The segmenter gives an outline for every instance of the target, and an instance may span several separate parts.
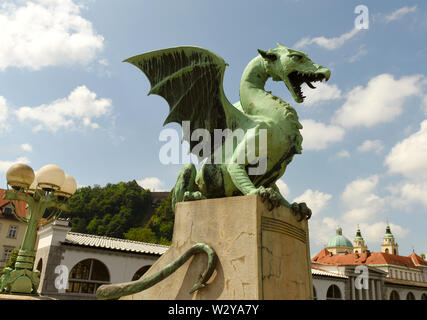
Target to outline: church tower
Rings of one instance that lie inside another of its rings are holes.
[[[391,230],[388,222],[387,220],[386,232],[384,236],[383,244],[381,245],[382,251],[382,252],[391,254],[398,255],[398,245],[395,241],[393,234],[392,235]]]
[[[353,253],[362,253],[367,251],[368,249],[362,236],[361,233],[359,226],[358,224],[356,235],[354,240]]]

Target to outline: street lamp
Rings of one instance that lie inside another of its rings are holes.
[[[10,201],[14,215],[21,221],[27,223],[27,228],[23,242],[18,254],[14,270],[10,268],[5,268],[3,276],[0,279],[0,293],[4,291],[23,294],[36,293],[40,280],[40,274],[39,270],[33,271],[34,263],[36,252],[35,246],[37,233],[37,229],[46,210],[49,209],[50,213],[44,222],[47,223],[55,219],[60,215],[62,211],[66,211],[66,201],[75,193],[77,186],[75,179],[71,176],[64,173],[62,169],[56,165],[50,164],[43,167],[35,174],[32,168],[25,164],[13,164],[6,173],[7,183],[12,189],[5,192],[4,199]],[[18,201],[26,202],[27,213],[24,215],[24,210]]]

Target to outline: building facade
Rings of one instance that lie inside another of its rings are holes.
[[[398,246],[391,231],[389,224],[387,224],[381,252],[370,252],[365,244],[359,228],[357,230],[352,253],[349,249],[349,240],[340,242],[342,247],[334,240],[336,236],[332,238],[328,246],[312,258],[312,268],[314,291],[318,299],[374,300],[427,300],[427,261],[413,252],[410,256],[398,256]]]
[[[14,249],[20,249],[26,231],[27,225],[23,222],[17,219],[12,212],[12,208],[10,206],[9,200],[4,200],[3,198],[5,190],[0,188],[0,268],[3,268],[8,260],[9,260],[10,254]],[[25,214],[25,207],[23,207],[24,212]]]
[[[168,246],[97,236],[72,232],[67,220],[58,220],[41,228],[38,233],[39,239],[37,253],[35,260],[35,268],[41,272],[38,292],[42,295],[62,299],[95,299],[96,289],[103,284],[128,282],[140,278],[149,267],[167,250]]]

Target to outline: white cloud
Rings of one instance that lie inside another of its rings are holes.
[[[276,183],[277,187],[279,188],[280,192],[285,199],[288,199],[290,196],[290,190],[286,183],[285,184],[282,180],[278,180]]]
[[[336,154],[336,158],[350,158],[350,153],[346,150],[342,150]]]
[[[343,215],[343,219],[350,222],[359,223],[371,221],[377,217],[378,213],[382,212],[385,206],[385,202],[384,199],[375,194],[379,179],[376,174],[365,179],[357,179],[348,184],[342,194],[341,198],[348,209]]]
[[[401,18],[405,15],[412,12],[415,12],[417,8],[416,4],[415,6],[410,7],[406,6],[396,10],[390,14],[386,16],[385,15],[385,20],[387,23],[393,21],[397,20]]]
[[[98,51],[103,48],[103,37],[95,32],[91,23],[80,15],[81,6],[76,4],[71,0],[35,0],[22,2],[21,6],[11,2],[4,2],[0,7],[0,30],[2,30],[0,52],[0,71],[10,67],[17,67],[38,70],[46,66],[69,65],[77,63],[86,65],[94,59]]]
[[[365,56],[368,52],[365,47],[365,45],[362,45],[356,53],[347,60],[351,63],[358,61],[358,59],[359,61],[361,57]]]
[[[32,146],[29,144],[21,144],[21,146],[20,146],[22,150],[28,152],[32,152]]]
[[[381,140],[365,140],[361,145],[357,147],[357,150],[360,152],[370,152],[372,151],[376,153],[380,153],[384,148],[384,146]]]
[[[426,208],[427,208],[427,181],[423,182],[417,183],[407,183],[403,185],[400,191],[401,193],[401,198],[406,200],[406,201],[410,203],[417,202],[421,204]]]
[[[112,100],[103,98],[97,99],[97,95],[89,90],[86,86],[80,86],[71,92],[69,96],[65,98],[56,100],[49,104],[35,107],[20,107],[15,113],[20,121],[33,121],[37,124],[33,130],[36,131],[45,130],[55,132],[62,128],[66,128],[71,129],[81,127],[88,127],[94,129],[99,128],[99,124],[92,120],[108,114],[112,108]]]
[[[347,41],[355,36],[361,29],[354,28],[354,29],[337,37],[329,38],[323,37],[323,36],[311,38],[307,37],[300,40],[294,46],[297,50],[312,44],[316,44],[321,47],[325,49],[332,50],[336,49],[342,46]]]
[[[427,179],[427,120],[424,120],[421,124],[420,130],[395,145],[387,156],[384,163],[388,168],[390,173],[398,173],[403,175],[406,177],[418,180],[423,179]]]
[[[311,106],[326,101],[333,100],[341,98],[341,91],[337,85],[329,85],[323,82],[315,83],[317,89],[304,90],[304,94],[307,98],[305,100],[303,104],[307,106]]]
[[[150,178],[145,178],[141,180],[137,181],[137,182],[142,188],[146,189],[150,189],[150,191],[163,191],[165,190],[161,188],[164,186],[164,182],[162,182],[159,178],[155,177],[148,177]]]
[[[341,127],[332,125],[326,125],[320,122],[316,122],[315,120],[308,119],[300,121],[303,126],[301,133],[303,137],[303,148],[306,150],[319,150],[327,148],[328,144],[340,141],[344,138],[345,132]]]
[[[30,162],[31,161],[27,158],[25,157],[21,157],[19,158],[18,158],[14,161],[0,161],[0,172],[5,173],[13,164],[20,163],[29,164]]]
[[[381,74],[371,79],[366,87],[359,86],[354,88],[348,93],[346,101],[342,107],[336,111],[332,122],[347,127],[354,127],[358,126],[371,127],[381,123],[389,122],[393,120],[402,113],[405,99],[414,96],[420,96],[422,92],[421,86],[417,83],[424,77],[420,75],[406,76],[396,80],[389,74]]]
[[[313,216],[317,214],[323,210],[327,205],[329,201],[332,197],[332,195],[321,192],[316,190],[314,192],[312,189],[308,189],[302,194],[293,200],[293,202],[305,202],[307,205],[312,211]]]
[[[9,127],[7,123],[8,113],[8,107],[6,101],[6,100],[4,97],[0,96],[0,131],[6,130]]]

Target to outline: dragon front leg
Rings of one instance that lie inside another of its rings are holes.
[[[263,202],[267,201],[268,208],[270,211],[277,207],[281,205],[282,198],[280,194],[272,188],[262,186],[257,189],[250,179],[245,169],[245,166],[237,163],[232,163],[227,166],[227,169],[232,181],[239,190],[245,195],[257,194],[261,197]]]
[[[280,190],[275,183],[272,187],[280,196],[281,200],[280,204],[290,209],[291,209],[292,213],[296,216],[298,221],[302,221],[304,219],[310,219],[312,213],[310,209],[304,202],[302,203],[297,203],[295,202],[291,204],[280,194]]]

